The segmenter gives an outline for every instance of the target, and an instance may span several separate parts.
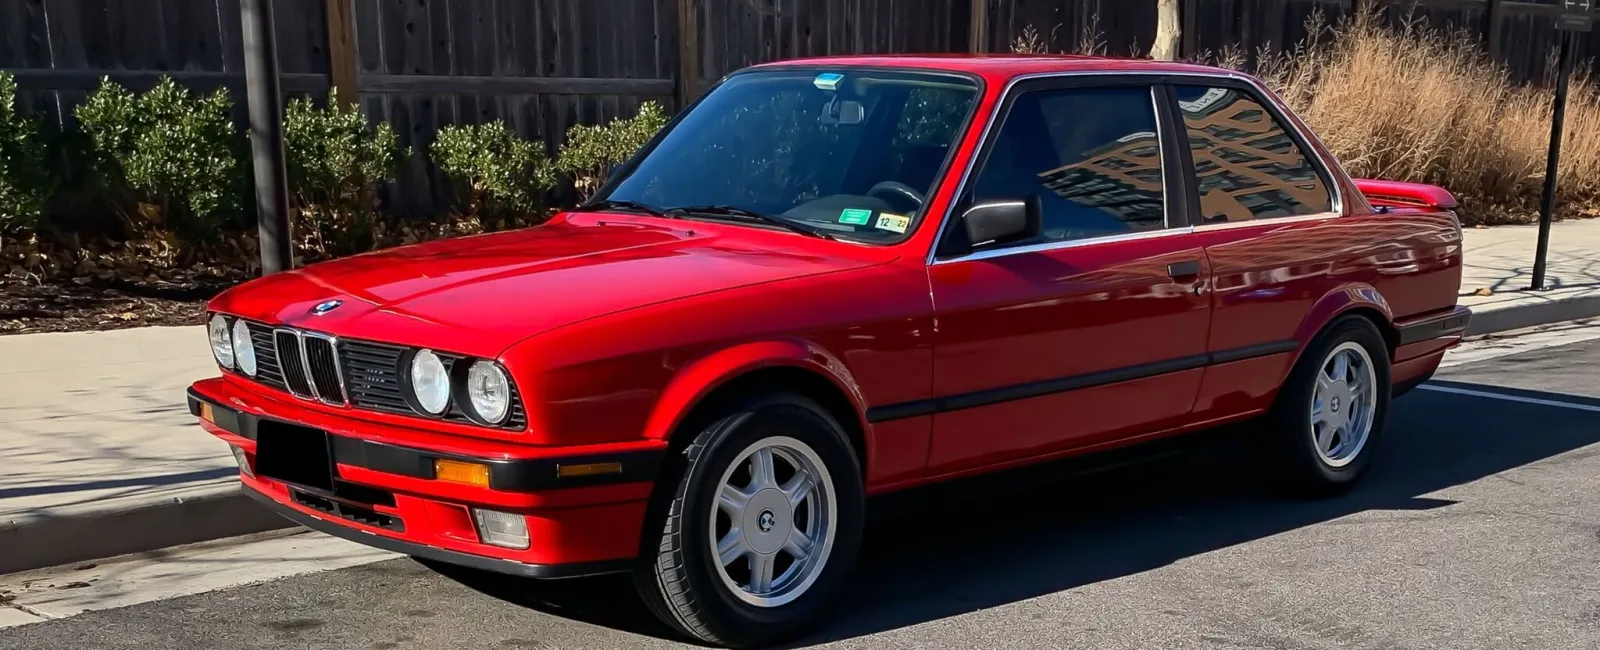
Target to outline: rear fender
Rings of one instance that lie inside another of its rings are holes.
[[[1360,310],[1372,314],[1380,332],[1392,349],[1397,339],[1393,324],[1393,315],[1390,305],[1377,289],[1365,283],[1350,283],[1328,293],[1318,300],[1297,329],[1295,337],[1299,344],[1295,356],[1295,364],[1305,352],[1310,342],[1325,328],[1339,317]]]

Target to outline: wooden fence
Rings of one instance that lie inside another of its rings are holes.
[[[1435,28],[1461,32],[1477,37],[1493,57],[1507,64],[1516,81],[1543,81],[1558,40],[1554,26],[1560,0],[1180,0],[1183,39],[1181,51],[1187,58],[1233,46],[1241,48],[1253,57],[1259,50],[1280,51],[1306,38],[1305,19],[1318,10],[1332,23],[1362,8],[1376,9],[1394,26],[1411,19]],[[1037,30],[1051,51],[1078,51],[1086,38],[1111,55],[1146,54],[1155,34],[1155,0],[973,0],[975,6],[984,6],[982,33],[976,46],[987,51],[1002,51],[1029,26]],[[1574,53],[1598,73],[1593,59],[1600,54],[1600,30],[1580,38]]]
[[[1031,25],[1053,50],[1072,50],[1087,37],[1114,55],[1144,53],[1154,36],[1155,0],[273,0],[285,93],[323,95],[332,85],[356,96],[368,117],[390,121],[416,153],[388,192],[388,208],[403,214],[448,209],[449,189],[424,156],[441,125],[503,118],[520,133],[557,145],[568,127],[632,114],[642,101],[660,101],[672,110],[719,77],[744,65],[782,58],[850,53],[1002,51]],[[132,88],[147,88],[165,74],[199,90],[230,87],[243,118],[243,67],[238,0],[0,0],[0,67],[18,75],[23,109],[57,128],[73,129],[72,109],[106,76]],[[1317,8],[1334,20],[1367,3],[1384,9],[1392,22],[1412,15],[1433,25],[1470,31],[1523,80],[1541,79],[1554,42],[1554,0],[1182,0],[1185,54],[1190,56],[1236,43],[1249,51],[1283,48],[1304,37],[1304,18]],[[1600,53],[1600,33],[1585,36],[1576,52],[1584,58]]]

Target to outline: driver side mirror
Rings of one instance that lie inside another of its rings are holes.
[[[983,246],[1026,239],[1036,236],[1041,232],[1041,210],[1039,200],[1035,195],[1024,199],[994,200],[978,203],[968,208],[962,216],[962,221],[971,246],[975,249]]]

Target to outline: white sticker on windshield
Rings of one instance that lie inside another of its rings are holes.
[[[844,75],[837,73],[822,73],[816,76],[813,83],[818,88],[825,91],[836,91],[840,82],[844,79]]]
[[[909,217],[895,214],[881,213],[875,225],[877,229],[886,230],[903,235],[908,229],[910,220]]]

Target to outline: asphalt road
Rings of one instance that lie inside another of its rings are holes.
[[[1262,486],[1237,441],[1224,435],[1189,453],[1087,476],[1040,482],[1006,480],[915,496],[872,520],[864,563],[834,616],[799,646],[851,648],[1441,648],[1600,648],[1600,339],[1455,365],[1435,382],[1395,403],[1374,472],[1357,492],[1319,503],[1281,499]],[[608,578],[534,585],[461,571],[443,575],[404,558],[0,629],[0,648],[36,650],[101,648],[180,649],[290,648],[427,649],[573,648],[622,649],[678,646],[637,601],[625,580]],[[1472,393],[1516,396],[1517,402]]]

